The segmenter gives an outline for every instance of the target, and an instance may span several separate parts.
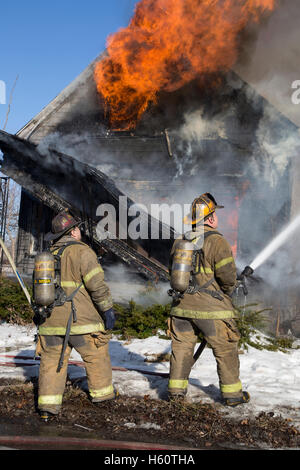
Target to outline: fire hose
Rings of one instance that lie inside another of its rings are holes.
[[[31,307],[32,304],[30,295],[20,275],[17,270],[16,266],[7,248],[4,243],[3,239],[0,236],[0,244],[13,270],[24,293]],[[246,285],[245,278],[253,274],[254,270],[250,266],[246,266],[241,274],[237,277],[238,283],[237,288],[242,287],[245,296],[248,295],[248,290]],[[207,342],[204,338],[193,356],[194,365],[202,353],[206,346]],[[151,374],[150,372],[142,371],[138,370],[138,372]],[[161,375],[156,373],[152,373],[152,374],[157,375]],[[160,374],[165,376],[169,374],[167,374]]]
[[[11,256],[2,238],[0,236],[0,244],[9,262],[26,297],[30,306],[32,306],[32,303],[30,295],[26,287],[24,282],[21,277]],[[200,345],[193,358],[195,363],[200,356],[206,345],[206,341],[204,340],[203,340]],[[150,374],[155,375],[168,376],[168,374],[164,373],[161,374],[148,371],[143,371],[137,370],[138,372]],[[9,365],[14,366],[11,364],[4,364],[4,363],[1,365]],[[17,364],[13,363],[16,368]],[[136,370],[134,369],[126,369],[129,370]],[[116,370],[121,370],[121,368],[120,368]],[[35,365],[34,363],[30,365]],[[28,360],[28,358],[25,359]],[[77,365],[79,365],[78,362]]]
[[[15,361],[21,361],[19,362],[3,362],[0,360],[0,366],[9,367],[29,367],[39,365],[40,358],[35,356],[36,357],[17,355],[0,354],[0,359],[5,358],[12,359]],[[127,368],[123,367],[113,366],[112,370],[116,371],[127,372],[133,371],[134,372],[138,372],[142,374],[149,375],[159,376],[165,378],[169,377],[169,372],[159,372],[144,370],[136,368],[130,368],[132,367]],[[83,361],[69,360],[69,365],[74,365],[80,367],[84,367]]]
[[[15,274],[20,285],[31,307],[32,304],[30,295],[26,287],[24,282],[21,277],[11,256],[1,236],[0,239],[0,244],[13,270],[14,274]]]
[[[107,450],[111,449],[128,450],[168,450],[179,451],[188,450],[193,451],[199,449],[186,446],[179,446],[155,443],[113,440],[73,437],[51,436],[17,435],[2,435],[0,438],[0,445],[18,446],[18,450],[23,448],[34,449],[42,448],[51,449],[68,448],[73,447],[77,449],[103,449]],[[15,449],[10,447],[13,451]]]

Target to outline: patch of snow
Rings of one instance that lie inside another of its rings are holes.
[[[292,349],[288,353],[259,350],[249,346],[249,350],[240,355],[240,376],[244,389],[250,393],[251,401],[243,406],[229,409],[221,404],[219,386],[215,360],[211,349],[205,348],[200,358],[193,367],[190,375],[187,399],[195,403],[200,402],[213,404],[230,417],[236,417],[240,419],[255,415],[262,411],[274,413],[293,420],[293,424],[300,426],[300,349]],[[133,339],[129,341],[119,340],[117,336],[113,336],[109,346],[113,371],[113,383],[121,395],[134,396],[148,396],[155,399],[163,399],[166,395],[168,380],[169,362],[144,362],[148,356],[166,354],[171,352],[171,341],[156,336],[145,339]],[[0,327],[0,377],[16,378],[23,380],[36,376],[38,372],[38,366],[26,367],[13,367],[1,366],[1,362],[14,361],[4,356],[15,355],[33,357],[35,349],[34,337],[36,333],[35,328],[12,325],[3,323]],[[84,368],[69,365],[68,376],[72,379],[85,377]],[[81,360],[80,356],[74,349],[71,354],[71,360]],[[144,373],[145,371],[162,373],[167,376],[156,376]],[[117,370],[118,367],[128,369],[127,371]]]

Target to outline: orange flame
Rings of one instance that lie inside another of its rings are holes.
[[[107,45],[107,56],[96,64],[94,75],[98,91],[104,99],[106,111],[113,127],[133,128],[150,103],[156,103],[158,93],[162,91],[173,92],[202,74],[225,71],[233,66],[238,56],[238,36],[248,23],[257,22],[264,13],[271,12],[275,7],[276,0],[142,0],[136,5],[135,12],[129,25],[108,38]]]

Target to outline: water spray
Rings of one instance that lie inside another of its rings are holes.
[[[257,256],[252,262],[251,265],[252,269],[254,270],[266,261],[289,237],[298,227],[300,224],[300,213],[290,224],[271,241]]]
[[[238,282],[238,287],[242,287],[245,296],[249,293],[246,284],[245,279],[253,274],[254,270],[264,263],[277,249],[283,244],[300,225],[300,213],[292,222],[271,241],[255,258],[250,265],[246,266],[242,272],[237,278]]]

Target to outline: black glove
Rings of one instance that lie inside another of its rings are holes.
[[[105,326],[106,329],[111,330],[112,330],[115,324],[115,316],[114,311],[112,308],[103,313]]]
[[[31,306],[34,312],[33,321],[36,326],[38,326],[44,323],[47,318],[51,315],[52,310],[52,306],[47,307],[39,306],[33,303],[32,302]]]

